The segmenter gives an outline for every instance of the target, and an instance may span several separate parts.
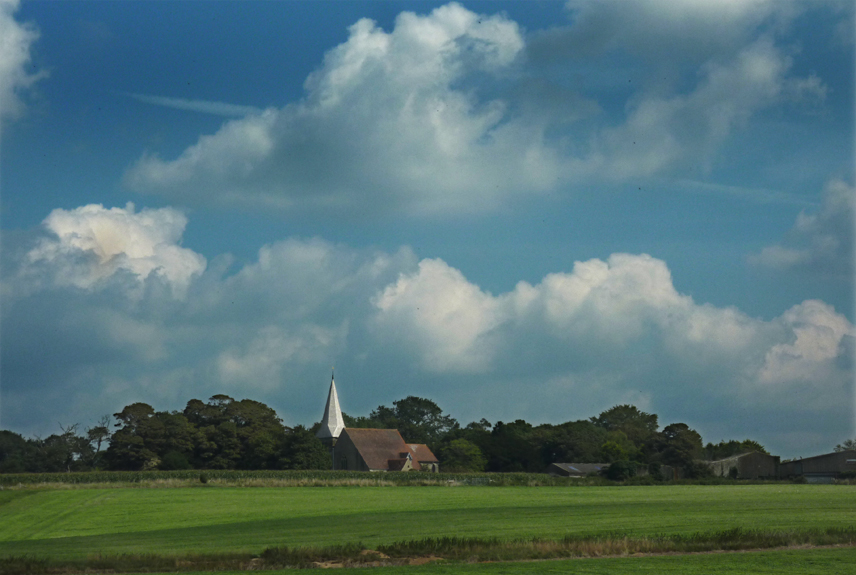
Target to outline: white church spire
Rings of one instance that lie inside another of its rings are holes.
[[[323,417],[321,422],[321,426],[316,435],[319,439],[335,441],[345,427],[335,385],[334,377],[331,375],[331,383],[327,401]]]

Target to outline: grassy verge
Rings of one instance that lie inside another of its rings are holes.
[[[722,531],[642,537],[620,534],[592,536],[572,535],[557,540],[525,539],[506,541],[494,538],[469,538],[449,537],[402,541],[370,548],[358,543],[323,547],[270,547],[257,556],[235,553],[199,555],[195,554],[167,557],[150,554],[132,554],[96,556],[81,560],[53,560],[22,556],[0,558],[0,572],[4,575],[55,575],[99,572],[120,573],[169,572],[311,568],[322,566],[353,567],[404,565],[420,560],[466,562],[499,562],[576,557],[610,557],[640,554],[666,554],[767,549],[803,546],[855,545],[856,541],[856,528],[838,529],[777,531],[736,529]]]
[[[803,575],[849,575],[856,572],[856,547],[805,549],[789,549],[735,553],[718,553],[629,557],[590,558],[506,563],[454,563],[434,562],[418,566],[402,566],[347,568],[336,570],[343,575],[371,575],[378,572],[384,575],[541,575],[574,573],[584,575],[707,575],[713,573],[717,575],[790,575],[796,573]],[[285,575],[286,571],[271,571],[270,575]],[[217,575],[239,575],[236,573],[220,573]]]

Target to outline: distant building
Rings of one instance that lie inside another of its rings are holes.
[[[856,473],[856,450],[847,450],[807,458],[784,462],[779,465],[779,477],[784,479],[804,476],[809,483],[830,483],[845,473]]]
[[[553,463],[547,468],[547,473],[554,476],[573,477],[583,477],[600,474],[602,470],[604,470],[610,466],[606,463]]]
[[[419,470],[419,463],[414,458],[412,452],[398,431],[393,429],[373,429],[345,428],[338,439],[335,449],[334,469],[364,471],[400,471]]]
[[[411,451],[414,459],[418,462],[422,471],[437,473],[439,472],[439,461],[426,444],[407,444]]]
[[[722,477],[733,477],[739,479],[776,479],[779,474],[779,457],[757,451],[753,451],[720,460],[702,462],[709,467],[715,476]]]
[[[333,470],[380,471],[400,471],[421,470],[439,473],[439,461],[426,444],[406,444],[398,430],[388,429],[375,429],[345,428],[334,380],[332,377],[330,388],[321,425],[316,435],[330,450]]]

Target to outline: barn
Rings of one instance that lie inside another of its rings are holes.
[[[756,451],[752,451],[716,461],[705,461],[704,463],[709,466],[715,476],[722,477],[733,477],[739,479],[774,479],[778,477],[779,463],[779,457]]]
[[[845,450],[781,463],[779,467],[779,477],[784,479],[804,476],[809,483],[833,483],[836,478],[840,478],[844,474],[856,474],[856,450]]]

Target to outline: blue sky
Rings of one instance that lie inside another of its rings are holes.
[[[42,436],[73,422],[85,426],[135,400],[166,410],[218,393],[266,401],[291,425],[320,418],[330,365],[336,366],[343,409],[357,415],[410,394],[431,398],[459,420],[558,422],[588,417],[622,402],[659,414],[662,424],[685,421],[709,440],[754,438],[784,457],[824,452],[855,433],[853,388],[854,18],[850,2],[330,2],[0,2],[4,44],[0,56],[2,279],[0,426]]]

